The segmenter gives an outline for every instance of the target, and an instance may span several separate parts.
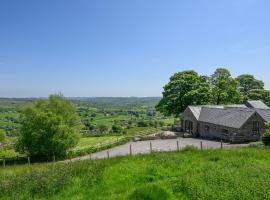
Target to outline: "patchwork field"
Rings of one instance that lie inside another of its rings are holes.
[[[270,186],[269,178],[270,170],[270,150],[266,149],[246,148],[241,149],[219,150],[206,150],[202,151],[191,149],[186,149],[180,152],[162,153],[156,153],[149,155],[143,155],[131,157],[120,157],[107,160],[97,160],[77,162],[69,164],[57,163],[59,164],[38,164],[30,166],[23,166],[0,168],[0,199],[100,199],[113,199],[117,200],[122,199],[136,200],[147,199],[159,200],[190,199],[203,199],[207,200],[216,199],[270,199],[270,194],[269,190]]]

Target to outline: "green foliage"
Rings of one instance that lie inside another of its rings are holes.
[[[258,80],[252,75],[248,74],[244,74],[237,77],[236,80],[238,82],[238,86],[240,91],[245,97],[246,100],[247,98],[248,93],[250,90],[259,89],[264,89],[264,82],[260,80]]]
[[[163,188],[157,185],[148,185],[147,187],[143,186],[140,188],[136,189],[133,193],[129,198],[129,200],[163,200],[167,200],[172,199],[172,197],[170,193]]]
[[[21,152],[25,152],[31,156],[35,157],[56,156],[61,156],[65,155],[66,151],[74,146],[78,143],[79,139],[79,132],[82,127],[81,121],[79,116],[77,115],[75,106],[68,100],[61,95],[51,95],[48,102],[41,100],[36,101],[33,105],[27,107],[22,111],[21,118],[21,126],[22,124],[20,135],[18,139],[17,147]]]
[[[84,182],[80,186],[85,188],[93,186],[101,177],[103,173],[104,167],[103,163],[96,162],[89,165],[82,163],[75,163],[71,165],[61,164],[54,166],[45,166],[45,168],[35,169],[30,172],[25,172],[22,174],[15,174],[11,175],[8,179],[4,180],[0,180],[0,197],[6,195],[13,199],[28,199],[44,197],[49,197],[54,195],[58,193],[67,187],[70,183],[70,182],[74,181],[74,177],[83,178]],[[27,193],[24,192],[27,191]]]
[[[199,76],[195,71],[185,71],[179,72],[174,74],[170,79],[169,83],[164,87],[163,97],[155,108],[166,115],[173,115],[177,116],[186,109],[187,106],[192,105],[200,105],[208,103],[210,95],[210,90],[208,82],[207,77],[203,76]]]
[[[262,136],[262,141],[265,146],[270,146],[270,122],[269,122],[267,123],[266,124],[267,128],[265,132]]]
[[[113,125],[112,128],[112,133],[121,133],[123,129],[121,126],[117,125]]]
[[[109,129],[107,125],[103,124],[99,124],[97,127],[98,132],[101,134],[106,132],[107,130],[108,132],[108,128]]]
[[[4,142],[6,138],[6,134],[4,130],[0,129],[0,142]]]
[[[212,91],[212,103],[219,105],[220,104],[239,103],[243,102],[243,97],[238,89],[238,84],[236,80],[232,78],[230,73],[227,69],[223,68],[218,68],[210,78],[210,83]]]
[[[247,95],[247,99],[252,100],[262,100],[266,105],[270,106],[270,92],[269,90],[259,89],[251,89],[253,90],[248,91]]]
[[[148,123],[146,121],[142,120],[140,120],[139,122],[138,120],[138,124],[137,122],[138,127],[148,127]]]
[[[207,200],[212,199],[226,200],[231,199],[243,199],[262,200],[270,198],[269,187],[270,162],[269,158],[270,154],[270,149],[242,148],[236,149],[210,150],[187,150],[178,152],[164,153],[154,153],[150,155],[130,156],[109,159],[69,163],[39,164],[31,166],[19,166],[0,168],[0,199],[42,199],[55,200],[59,199],[63,200],[76,199],[110,199],[114,200],[119,199],[168,199],[172,200],[181,199]]]

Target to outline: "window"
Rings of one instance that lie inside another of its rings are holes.
[[[253,126],[252,130],[254,134],[259,134],[260,132],[260,122],[258,121],[253,121]]]
[[[209,128],[210,129],[209,125],[205,125],[205,131],[208,132],[209,132]]]
[[[192,133],[193,133],[193,122],[188,120],[186,120],[185,123],[185,132]]]
[[[223,135],[228,135],[229,133],[230,132],[226,129],[222,129],[221,131]]]

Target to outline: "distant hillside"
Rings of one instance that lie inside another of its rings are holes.
[[[114,106],[112,107],[119,106],[142,106],[153,107],[158,103],[161,98],[162,97],[66,97],[75,103],[78,104],[90,104],[94,106]],[[7,107],[10,109],[16,109],[21,106],[27,104],[25,103],[30,103],[35,101],[38,99],[44,99],[46,100],[48,98],[0,98],[0,108]]]
[[[131,105],[152,106],[156,105],[161,98],[162,97],[74,97],[76,98],[72,97],[68,99],[70,99],[75,102],[86,102],[95,104],[114,105]]]

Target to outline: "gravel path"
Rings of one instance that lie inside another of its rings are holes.
[[[179,149],[181,149],[189,145],[193,145],[199,148],[201,147],[201,142],[202,140],[203,149],[216,148],[221,148],[221,143],[216,141],[205,140],[192,138],[178,138],[178,139],[156,140],[148,141],[130,142],[126,144],[115,147],[110,149],[95,153],[91,154],[91,159],[103,159],[108,157],[108,153],[109,153],[109,157],[112,157],[128,155],[130,154],[130,148],[131,146],[132,153],[133,155],[150,153],[150,141],[151,143],[153,152],[154,151],[173,151],[177,150],[177,140],[179,145]],[[240,147],[247,146],[247,144],[233,144],[223,143],[223,147],[225,148],[236,147]],[[79,157],[72,159],[70,161],[86,160],[90,159],[90,155],[86,155],[86,156]]]

